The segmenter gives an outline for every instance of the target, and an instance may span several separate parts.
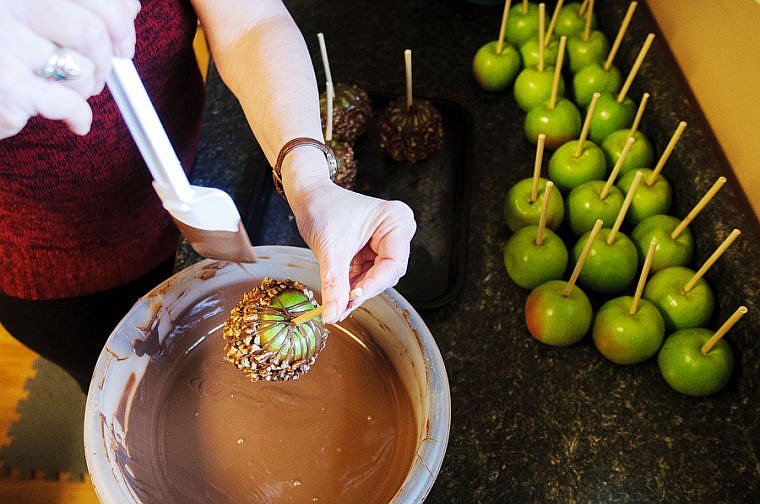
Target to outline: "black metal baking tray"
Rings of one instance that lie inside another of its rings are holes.
[[[411,243],[411,252],[407,272],[395,288],[417,309],[427,309],[441,306],[454,299],[463,286],[466,269],[468,204],[469,196],[468,162],[471,127],[470,115],[464,108],[450,101],[430,99],[441,115],[444,129],[444,147],[429,159],[416,163],[396,162],[379,147],[380,140],[379,125],[382,111],[395,96],[371,92],[373,115],[367,130],[354,144],[358,167],[355,191],[386,199],[402,200],[413,209],[418,229]],[[305,246],[288,205],[275,191],[268,170],[258,170],[249,204],[243,214],[244,223],[252,238],[254,245],[265,244]]]

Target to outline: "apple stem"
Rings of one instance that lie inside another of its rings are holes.
[[[536,158],[534,163],[533,178],[530,203],[534,203],[538,198],[539,184],[542,165],[544,148],[546,135],[544,133],[540,133],[537,140]]]
[[[584,144],[589,132],[592,119],[600,96],[600,92],[595,92],[589,105],[586,114],[577,145],[573,157],[576,159],[580,157],[582,153]]]
[[[686,284],[684,285],[683,290],[684,293],[688,293],[720,257],[741,233],[740,229],[734,229],[718,247]]]
[[[412,105],[413,100],[412,95],[412,54],[410,49],[406,49],[404,52],[405,63],[406,81],[406,106],[408,112]]]
[[[647,187],[651,187],[656,181],[656,180],[673,151],[687,125],[686,121],[680,121],[675,131],[664,150],[652,172],[645,182]]]
[[[547,48],[550,43],[557,20],[559,12],[561,9],[563,4],[563,0],[558,0],[556,4],[548,27],[547,28],[543,43]]]
[[[326,83],[326,103],[327,113],[326,122],[325,141],[329,143],[332,139],[333,133],[333,128],[334,100],[335,94],[333,84],[329,79]]]
[[[622,21],[613,44],[603,65],[604,71],[609,71],[615,56],[620,47],[623,38],[626,32],[638,3],[636,1],[632,1],[629,6],[623,20]]]
[[[648,248],[636,288],[629,310],[629,314],[633,316],[636,314],[640,300],[642,296],[643,292],[653,259],[653,256],[657,247],[657,243],[655,239],[652,239]]]
[[[601,200],[605,200],[609,193],[630,151],[635,140],[635,137],[628,137],[622,151],[599,196]]]
[[[618,95],[617,99],[618,103],[622,103],[624,100],[632,84],[634,79],[638,72],[650,48],[655,37],[654,33],[649,33],[645,40],[629,73]]]
[[[541,246],[543,242],[544,233],[546,226],[548,204],[554,185],[552,181],[547,181],[545,186],[542,204],[540,212],[535,245]]]
[[[734,311],[734,312],[702,346],[700,350],[703,355],[708,353],[721,338],[748,312],[747,307],[742,305]]]
[[[529,8],[529,0],[523,0],[522,3],[522,13],[523,15],[527,15]]]
[[[557,101],[559,84],[561,77],[562,79],[561,73],[567,39],[567,37],[563,35],[560,39],[556,64],[554,73],[552,86],[549,105],[549,110],[554,110]]]
[[[509,12],[511,7],[511,0],[505,0],[504,10],[502,16],[499,34],[496,51],[497,55],[501,55],[503,50],[504,45],[504,41],[506,30]]]
[[[538,20],[539,24],[538,31],[538,48],[539,52],[538,69],[539,72],[543,72],[545,64],[544,61],[545,57],[544,50],[545,14],[545,4],[540,2],[539,6],[539,13]]]
[[[626,194],[624,201],[608,236],[606,241],[607,245],[613,245],[615,237],[621,226],[637,189],[644,174],[640,171],[636,171],[634,178],[628,191]]]
[[[572,272],[567,284],[562,294],[565,297],[569,296],[575,284],[576,283],[589,252],[592,245],[602,227],[603,223],[602,219],[597,219],[591,231],[590,231],[586,241]]]
[[[647,92],[644,92],[640,103],[635,116],[631,127],[629,131],[629,137],[634,137],[642,119],[646,106],[651,95]]]
[[[721,175],[695,206],[691,210],[687,215],[670,234],[670,238],[674,240],[678,238],[678,237],[709,202],[722,187],[726,182],[726,178]]]
[[[584,42],[588,41],[591,33],[591,29],[593,14],[594,4],[594,0],[588,0],[589,7],[587,12],[584,26],[583,39]]]

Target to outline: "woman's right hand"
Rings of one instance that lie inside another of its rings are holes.
[[[0,70],[0,139],[15,135],[24,128],[30,118],[37,115],[50,119],[64,121],[74,133],[82,135],[89,131],[92,121],[92,112],[86,99],[101,92],[111,68],[111,61],[114,56],[131,58],[134,52],[135,38],[134,21],[141,7],[138,0],[0,0]],[[57,51],[67,58],[68,66],[77,71],[76,77],[59,80],[39,74],[53,59]]]

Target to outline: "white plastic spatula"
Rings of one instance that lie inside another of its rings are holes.
[[[191,185],[186,176],[132,61],[128,59],[114,58],[112,72],[107,80],[107,84],[142,155],[154,179],[153,185],[165,208],[194,249],[203,256],[214,259],[237,262],[256,262],[256,256],[235,204],[227,193],[219,189]]]

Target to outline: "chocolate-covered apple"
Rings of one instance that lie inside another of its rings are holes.
[[[578,139],[567,142],[557,149],[550,158],[548,166],[548,176],[564,194],[587,181],[602,179],[607,172],[606,161],[603,151],[595,144],[587,139],[590,120],[598,98],[598,93],[589,107]]]
[[[741,306],[734,313],[717,331],[713,332],[704,327],[684,329],[675,332],[668,337],[658,355],[658,367],[663,377],[670,387],[679,392],[690,396],[701,397],[717,393],[728,383],[734,368],[734,357],[732,349],[722,337],[747,311],[747,307]]]
[[[549,280],[562,278],[567,265],[568,255],[566,247],[562,239],[546,227],[546,219],[548,204],[553,197],[552,182],[547,181],[538,225],[531,225],[521,228],[510,237],[503,249],[503,256],[506,270],[511,279],[522,288],[532,289]]]
[[[512,84],[521,67],[520,56],[516,48],[505,39],[505,33],[512,0],[506,0],[502,17],[498,39],[482,46],[476,53],[473,59],[472,66],[473,74],[477,83],[485,90],[494,92],[503,90]]]
[[[506,39],[517,48],[527,40],[537,35],[539,23],[539,6],[526,0],[522,0],[519,4],[511,7],[509,14],[506,32]]]
[[[298,378],[309,370],[324,347],[328,333],[318,316],[298,325],[292,325],[291,320],[317,306],[312,292],[301,283],[289,279],[281,280],[266,278],[260,285],[245,293],[240,301],[233,308],[223,330],[226,358],[252,380],[285,381]]]
[[[371,100],[366,92],[358,86],[339,83],[334,86],[335,94],[333,101],[333,136],[335,140],[352,143],[366,131],[367,125],[372,116]],[[320,108],[323,128],[326,128],[327,114],[327,97],[324,91],[320,97]]]
[[[326,141],[332,150],[337,162],[337,170],[334,182],[341,187],[351,190],[354,188],[357,176],[358,165],[353,148],[349,143],[334,140]]]

